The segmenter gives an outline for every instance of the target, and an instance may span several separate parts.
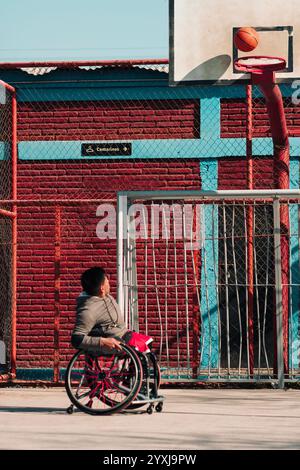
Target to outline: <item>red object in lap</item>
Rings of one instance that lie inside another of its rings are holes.
[[[146,352],[144,353],[150,352],[150,349],[148,345],[154,340],[150,336],[135,332],[132,332],[131,338],[127,344],[131,346],[140,352]]]

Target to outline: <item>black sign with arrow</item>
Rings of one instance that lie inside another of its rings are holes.
[[[82,156],[105,156],[109,157],[118,156],[132,156],[132,143],[118,143],[108,142],[110,143],[104,142],[106,143],[82,143],[81,150]]]

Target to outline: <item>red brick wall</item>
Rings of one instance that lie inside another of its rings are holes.
[[[41,196],[46,198],[57,197],[81,198],[108,196],[115,197],[116,189],[133,190],[201,189],[198,160],[153,160],[149,162],[133,161],[104,161],[81,163],[64,162],[60,163],[19,162],[19,197],[24,198]],[[54,279],[54,211],[50,208],[28,206],[19,212],[18,283],[17,367],[53,367]],[[96,236],[96,225],[99,220],[96,216],[96,205],[70,207],[64,209],[62,218],[61,273],[61,307],[60,330],[60,348],[62,364],[69,358],[72,351],[69,346],[70,332],[74,322],[74,301],[80,289],[79,279],[82,271],[95,264],[101,264],[111,272],[113,294],[116,294],[116,241],[101,241]],[[160,335],[159,320],[151,319],[151,332],[157,339]],[[158,266],[163,266],[164,260],[163,256],[158,257]],[[172,347],[176,353],[177,345],[172,331],[173,340]],[[183,314],[181,322],[183,332],[186,320]],[[182,337],[180,346],[184,349],[186,340]]]
[[[246,101],[241,99],[221,99],[221,137],[228,138],[246,138],[246,122],[247,112]],[[270,126],[266,108],[262,100],[253,99],[253,137],[270,137]],[[290,98],[285,98],[284,102],[287,124],[290,136],[300,136],[300,107],[293,105]]]
[[[227,158],[218,160],[218,189],[223,190],[243,189],[247,189],[247,161],[243,158]],[[254,189],[274,189],[273,170],[273,157],[266,157],[264,158],[257,158],[253,160]]]
[[[48,102],[18,103],[18,135],[19,141],[42,140],[98,140],[154,139],[185,138],[199,138],[200,118],[199,100],[164,100],[142,101],[129,101],[68,102]]]

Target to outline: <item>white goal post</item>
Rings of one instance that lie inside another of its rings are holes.
[[[118,193],[117,230],[118,301],[123,311],[128,326],[154,336],[154,346],[162,367],[164,378],[169,381],[206,381],[271,382],[282,388],[285,382],[298,380],[300,374],[299,363],[300,255],[299,236],[300,190],[235,190],[231,191],[135,191]],[[288,215],[289,227],[286,233],[280,224],[283,210]]]

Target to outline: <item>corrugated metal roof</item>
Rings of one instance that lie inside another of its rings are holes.
[[[28,68],[23,68],[19,69],[30,75],[40,76],[51,73],[53,71],[58,69],[58,67],[30,67]],[[140,69],[157,71],[163,73],[169,73],[169,64],[139,64],[137,65],[133,65],[130,67]],[[125,66],[119,65],[114,66],[112,65],[99,66],[80,66],[75,68],[82,69],[89,71],[90,70],[94,70],[106,68],[121,68]]]
[[[35,75],[35,76],[47,74],[58,68],[56,67],[47,67],[43,68],[38,67],[34,68],[23,68],[19,69],[31,75]]]

